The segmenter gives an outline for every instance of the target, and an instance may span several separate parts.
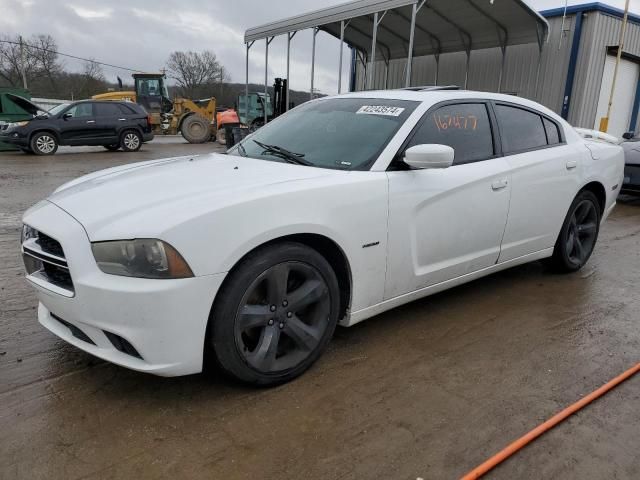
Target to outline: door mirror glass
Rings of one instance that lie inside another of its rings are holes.
[[[634,132],[630,131],[631,132],[627,132],[623,133],[622,137],[627,140],[634,138]]]
[[[411,147],[405,151],[403,160],[406,164],[415,169],[448,168],[453,164],[454,156],[454,149],[450,146],[438,144],[419,144]]]
[[[72,118],[73,118],[73,113],[69,112],[68,112],[64,114],[63,114],[62,118],[65,120]]]

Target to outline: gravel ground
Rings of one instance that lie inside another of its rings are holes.
[[[339,328],[329,349],[316,366],[295,382],[269,390],[244,388],[219,377],[200,375],[169,379],[133,372],[102,362],[62,342],[36,323],[36,298],[25,282],[19,253],[19,226],[22,212],[62,183],[81,174],[129,162],[222,150],[215,144],[189,145],[176,138],[159,138],[135,154],[109,153],[100,148],[63,148],[52,158],[0,152],[0,453],[0,479],[157,478],[250,479],[435,479],[456,478],[569,404],[640,361],[640,200],[622,200],[603,229],[594,255],[585,269],[573,275],[553,275],[540,262],[518,267],[398,308],[351,328]],[[531,478],[640,479],[640,374],[524,449],[486,477],[493,479]]]

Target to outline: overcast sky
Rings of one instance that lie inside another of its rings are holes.
[[[163,67],[170,52],[176,50],[213,50],[228,71],[233,82],[245,82],[245,50],[243,40],[245,30],[268,22],[338,4],[346,0],[77,0],[0,0],[0,34],[20,34],[27,37],[33,34],[50,34],[57,40],[59,51],[104,62],[146,71],[157,71]],[[338,41],[321,31],[317,38],[315,85],[324,93],[332,94],[337,92]],[[291,89],[309,90],[310,68],[311,34],[308,30],[298,33],[292,41],[291,64]],[[269,66],[269,84],[273,84],[273,77],[286,76],[286,35],[275,39],[270,45]],[[264,42],[260,41],[251,50],[249,79],[256,83],[264,83]],[[528,0],[537,10],[564,6],[563,0]],[[104,68],[108,79],[115,79],[116,74],[129,79],[130,72]],[[65,59],[64,64],[71,70],[79,70],[82,66],[74,60]],[[343,77],[345,84],[348,76],[348,49],[345,48]],[[624,0],[611,0],[610,5],[623,8]],[[631,9],[637,11],[640,6],[640,0],[631,0]],[[588,3],[573,0],[569,4]]]

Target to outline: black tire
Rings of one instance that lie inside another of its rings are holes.
[[[123,151],[128,152],[136,152],[141,148],[143,141],[141,134],[135,130],[127,130],[122,133],[119,146]]]
[[[54,155],[58,148],[58,143],[56,137],[52,134],[48,132],[38,132],[33,135],[30,141],[30,149],[34,154],[39,155]]]
[[[591,191],[583,190],[576,196],[570,207],[555,245],[553,255],[550,263],[554,270],[563,273],[575,272],[584,266],[589,259],[594,249],[598,237],[601,214],[601,210],[598,199]]]
[[[205,118],[194,114],[184,119],[181,128],[181,135],[190,143],[198,144],[207,142],[211,138],[211,133],[209,123]]]
[[[339,313],[339,286],[335,273],[325,258],[315,250],[296,242],[283,242],[258,249],[247,256],[230,274],[218,294],[210,315],[207,343],[213,358],[224,372],[243,382],[255,385],[272,386],[289,381],[300,375],[316,361],[326,348],[335,330]]]
[[[115,144],[111,145],[103,145],[104,148],[109,151],[114,152],[120,149],[120,145],[118,144]]]

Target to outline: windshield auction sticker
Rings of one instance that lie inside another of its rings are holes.
[[[403,112],[405,108],[391,106],[369,105],[364,105],[357,110],[355,114],[364,114],[379,115],[392,116],[397,117]]]

